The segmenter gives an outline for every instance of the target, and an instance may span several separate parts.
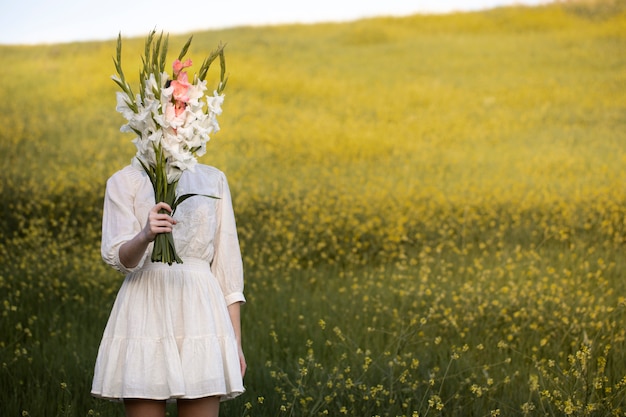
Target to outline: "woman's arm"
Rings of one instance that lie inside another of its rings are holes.
[[[228,310],[235,334],[239,350],[239,356],[241,373],[242,377],[245,376],[247,366],[245,358],[242,347],[241,328],[241,322],[240,318],[241,314],[241,302],[236,302],[228,305]]]
[[[163,209],[172,212],[171,208],[167,203],[161,202],[151,208],[145,227],[136,235],[130,240],[124,243],[119,250],[119,261],[127,268],[132,268],[138,265],[149,243],[153,241],[157,234],[171,232],[173,225],[177,223],[170,215],[158,212]]]

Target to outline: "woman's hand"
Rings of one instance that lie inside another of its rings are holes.
[[[242,378],[244,377],[246,372],[247,366],[246,360],[242,349],[243,348],[239,347],[239,357],[241,374]]]
[[[243,352],[241,340],[241,306],[242,302],[236,302],[228,305],[228,311],[235,335],[237,341],[241,375],[243,379],[246,372],[247,366],[246,360]]]
[[[152,242],[156,238],[157,234],[172,232],[172,227],[176,224],[176,220],[171,217],[170,214],[164,213],[160,213],[161,210],[165,210],[170,213],[172,212],[170,205],[164,202],[159,202],[150,210],[146,224],[142,232],[147,242]]]
[[[124,243],[119,250],[119,261],[127,268],[133,268],[138,265],[149,244],[156,238],[157,234],[171,232],[176,222],[169,214],[163,213],[159,213],[162,209],[171,213],[172,209],[167,203],[161,202],[151,208],[145,227],[132,239]]]

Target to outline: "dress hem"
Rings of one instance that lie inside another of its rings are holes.
[[[175,402],[180,399],[185,400],[192,400],[211,397],[220,397],[220,402],[228,401],[242,395],[245,391],[245,389],[241,391],[234,391],[227,394],[222,392],[218,393],[211,393],[187,396],[184,394],[172,394],[167,397],[134,396],[123,397],[119,396],[103,394],[104,393],[91,392],[91,395],[96,398],[116,402],[122,402],[126,399],[152,400],[157,401]]]

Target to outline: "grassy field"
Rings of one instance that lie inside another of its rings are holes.
[[[249,365],[244,396],[222,405],[223,416],[620,416],[626,410],[626,8],[618,1],[569,3],[533,8],[511,7],[475,13],[371,19],[351,23],[242,28],[195,33],[189,56],[200,60],[221,40],[227,43],[228,85],[220,131],[211,141],[202,162],[219,167],[229,176],[245,262],[247,305],[243,308],[244,345]],[[105,180],[135,155],[130,136],[118,132],[124,121],[115,111],[113,41],[34,46],[0,46],[4,72],[0,80],[0,153],[2,214],[0,221],[0,410],[1,416],[123,416],[121,405],[92,399],[89,392],[97,347],[113,300],[123,277],[102,264],[99,253],[100,219]],[[124,59],[127,76],[138,72],[144,39],[124,39]],[[187,39],[183,36],[170,38],[172,52]]]

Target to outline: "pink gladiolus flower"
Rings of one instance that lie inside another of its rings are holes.
[[[173,89],[173,93],[172,96],[175,102],[181,102],[185,103],[189,101],[188,91],[191,85],[188,81],[187,72],[183,72],[179,74],[177,79],[172,81],[170,85]]]
[[[184,111],[186,107],[186,104],[183,102],[177,101],[174,105],[175,113],[176,117],[180,116]]]
[[[187,59],[184,63],[177,59],[177,60],[174,61],[173,66],[173,74],[174,78],[178,78],[179,73],[185,68],[189,67],[193,64],[192,63],[191,59]]]
[[[189,100],[189,89],[191,85],[189,82],[187,73],[182,70],[191,66],[193,62],[188,58],[184,63],[179,60],[174,61],[173,65],[174,79],[170,84],[173,89],[172,97],[176,116],[179,116],[185,110],[186,104]]]

